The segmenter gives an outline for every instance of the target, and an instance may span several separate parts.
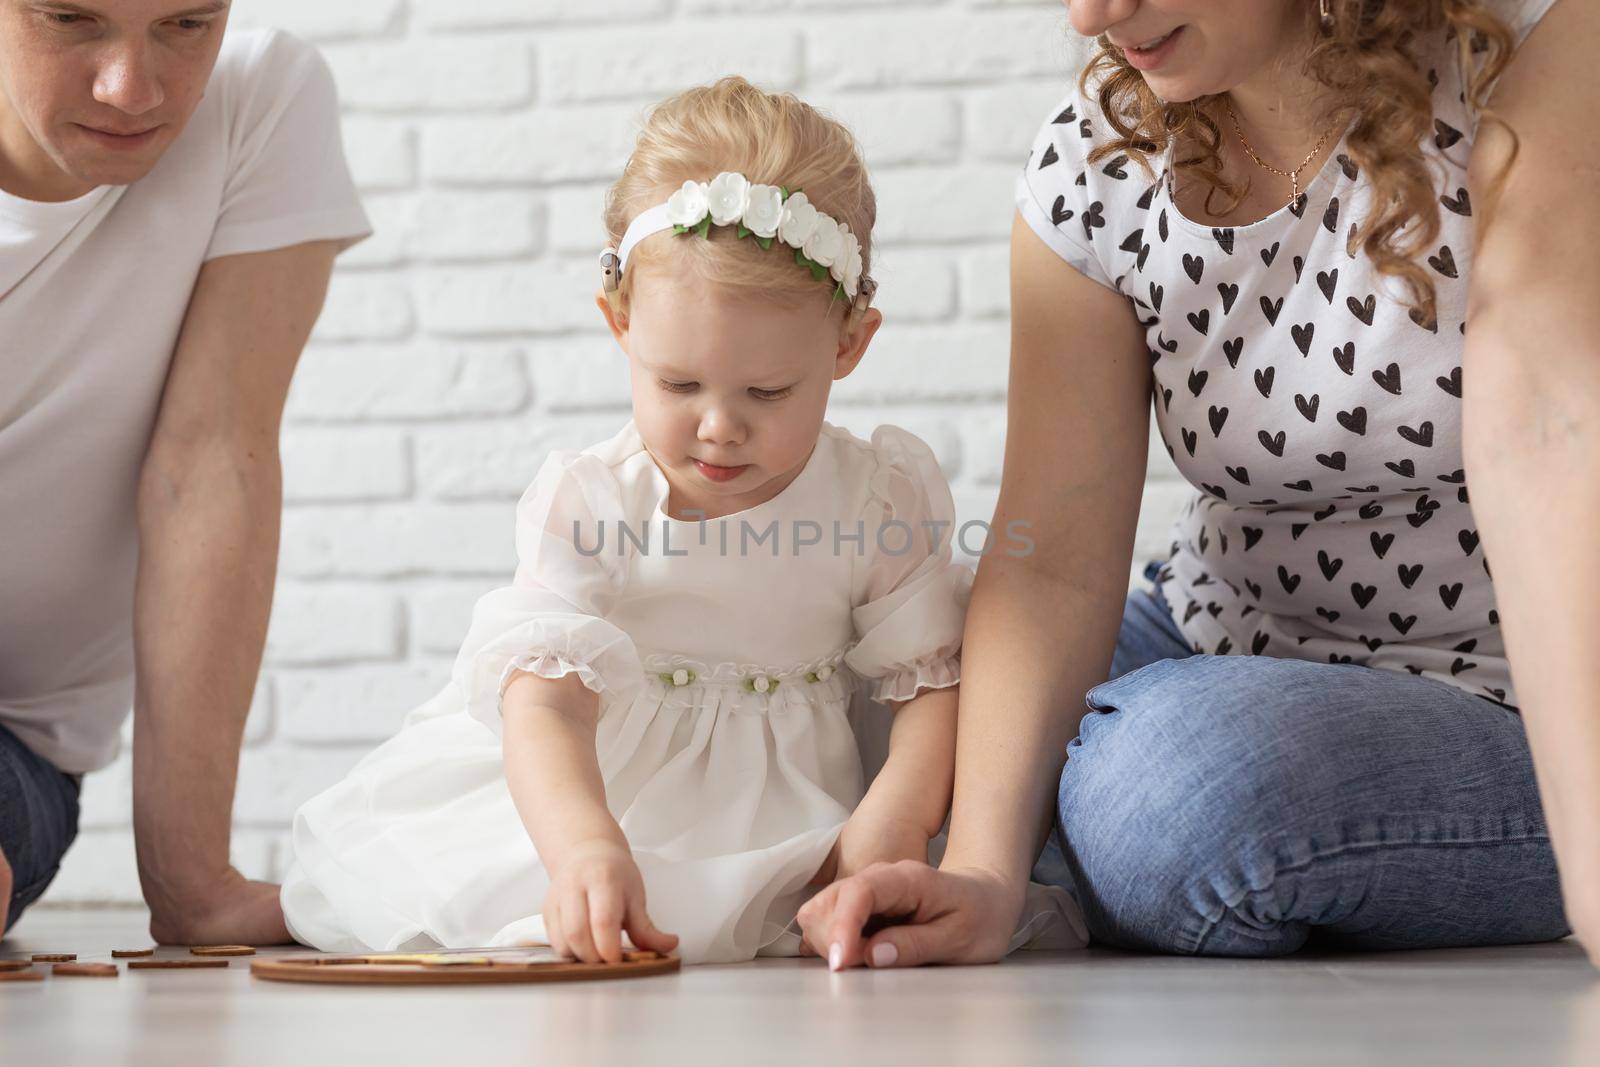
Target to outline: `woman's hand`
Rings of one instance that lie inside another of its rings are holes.
[[[809,884],[825,884],[855,875],[876,863],[891,863],[901,860],[913,860],[926,865],[930,835],[914,820],[887,814],[879,815],[860,807],[846,823],[828,856]]]
[[[667,953],[678,945],[678,936],[659,931],[646,914],[644,881],[628,849],[608,840],[581,844],[565,857],[551,879],[543,914],[553,951],[586,962],[618,962],[622,961],[621,932],[625,930],[637,948]]]
[[[803,906],[798,914],[805,946],[826,952],[831,971],[859,965],[878,967],[909,966],[933,963],[991,963],[1003,958],[1023,905],[1025,887],[984,868],[968,867],[936,869],[913,859],[890,863],[880,863],[826,887]]]

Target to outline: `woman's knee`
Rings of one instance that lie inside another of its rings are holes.
[[[1318,732],[1305,704],[1326,681],[1313,677],[1318,665],[1260,658],[1196,657],[1155,664],[1090,691],[1091,710],[1069,752],[1059,785],[1058,811],[1067,857],[1092,924],[1101,938],[1132,946],[1182,952],[1198,952],[1228,906],[1246,856],[1317,800],[1328,785]],[[1268,955],[1295,949],[1303,939],[1303,930],[1266,931],[1255,951]]]

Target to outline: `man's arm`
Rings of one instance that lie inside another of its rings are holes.
[[[230,863],[231,816],[242,732],[260,666],[275,579],[282,503],[279,427],[292,373],[324,302],[337,243],[317,242],[269,252],[218,258],[203,267],[181,332],[138,490],[140,551],[135,599],[134,820],[138,865],[155,940],[168,943],[277,943],[289,940],[274,885],[247,881]]]
[[[1507,155],[1507,137],[1491,122],[1483,123],[1469,171],[1471,198],[1481,226],[1473,270],[1465,356],[1464,453],[1474,513],[1491,566],[1512,673],[1533,755],[1544,812],[1558,862],[1568,921],[1593,959],[1600,964],[1600,675],[1593,664],[1600,637],[1600,467],[1600,258],[1594,243],[1600,224],[1594,184],[1600,176],[1600,151],[1591,131],[1600,88],[1593,52],[1600,39],[1600,16],[1591,3],[1556,3],[1520,48],[1489,102],[1516,131],[1521,147],[1498,198],[1491,182]]]

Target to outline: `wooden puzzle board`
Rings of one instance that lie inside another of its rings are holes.
[[[680,958],[642,951],[627,951],[621,963],[582,963],[544,949],[495,949],[487,950],[458,950],[430,953],[388,953],[353,955],[323,955],[301,954],[253,959],[250,972],[257,978],[274,981],[333,984],[416,985],[492,984],[644,977],[678,971]]]

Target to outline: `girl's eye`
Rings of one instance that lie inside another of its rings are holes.
[[[682,393],[692,391],[697,383],[691,382],[682,383],[674,382],[662,379],[658,379],[659,384],[665,389],[671,392]]]
[[[779,390],[766,390],[752,389],[751,394],[762,400],[773,401],[780,400],[788,396],[792,391],[792,387],[786,387]]]

